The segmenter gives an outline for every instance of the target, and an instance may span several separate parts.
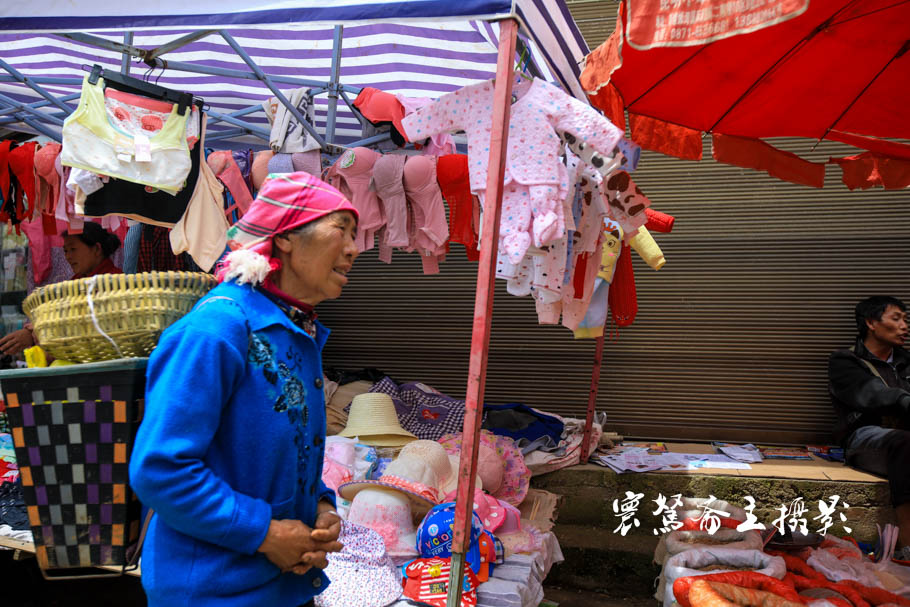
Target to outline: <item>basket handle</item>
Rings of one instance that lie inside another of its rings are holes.
[[[97,282],[99,275],[95,275],[88,281],[86,298],[92,321],[95,328],[105,339],[111,343],[117,353],[118,358],[123,358],[123,354],[116,342],[100,327],[95,312],[92,294]]]

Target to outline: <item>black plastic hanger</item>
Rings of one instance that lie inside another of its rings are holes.
[[[101,65],[96,64],[92,66],[88,80],[90,84],[97,85],[99,77],[103,78],[107,86],[123,92],[130,93],[161,100],[178,105],[178,112],[181,116],[185,114],[187,107],[195,103],[201,110],[204,104],[203,100],[194,98],[192,94],[167,88],[138,79],[126,76],[117,71],[105,69]]]

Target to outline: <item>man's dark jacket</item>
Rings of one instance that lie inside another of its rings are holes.
[[[833,437],[841,444],[845,444],[852,432],[860,427],[869,425],[910,429],[910,353],[896,346],[893,350],[893,360],[890,364],[877,358],[864,345],[862,339],[858,338],[853,348],[836,351],[830,355],[828,371],[829,390],[838,418]]]

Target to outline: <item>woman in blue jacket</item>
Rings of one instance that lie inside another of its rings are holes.
[[[219,270],[220,285],[203,298],[190,313],[166,330],[149,360],[144,418],[130,461],[131,484],[143,503],[154,510],[142,554],[142,580],[150,606],[305,606],[329,584],[324,572],[327,552],[339,550],[340,519],[334,511],[334,493],[321,482],[325,435],[325,418],[321,350],[328,334],[312,309],[318,302],[339,297],[356,255],[357,211],[337,190],[306,173],[271,175],[246,215],[228,231],[230,252]]]

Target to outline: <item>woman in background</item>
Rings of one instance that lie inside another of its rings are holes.
[[[84,278],[100,274],[119,274],[123,271],[115,265],[110,257],[120,246],[119,238],[95,222],[86,222],[80,234],[63,233],[64,246],[63,244],[64,256],[74,273],[72,279]],[[0,339],[0,352],[7,355],[16,355],[36,344],[31,323],[26,323],[23,328],[12,332]]]

